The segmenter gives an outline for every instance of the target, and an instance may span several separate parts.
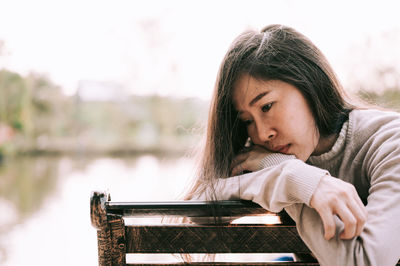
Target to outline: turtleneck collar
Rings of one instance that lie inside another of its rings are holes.
[[[308,162],[312,164],[313,165],[317,165],[326,161],[331,160],[341,153],[344,149],[346,141],[346,136],[349,134],[347,134],[351,127],[351,115],[350,113],[349,120],[344,123],[337,139],[334,144],[330,150],[322,154],[314,156],[310,156],[308,160]]]

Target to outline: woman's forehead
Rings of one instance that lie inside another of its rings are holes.
[[[259,86],[261,82],[248,74],[243,74],[239,76],[239,77],[235,82],[233,88],[233,94],[245,94],[254,93],[254,89],[259,87]]]
[[[274,80],[270,80],[268,81],[260,79],[256,79],[248,74],[242,74],[237,80],[234,84],[233,89],[233,97],[232,99],[235,107],[242,104],[250,104],[254,98],[258,96],[261,93],[267,93],[272,90],[275,86],[274,85]]]
[[[253,99],[257,97],[259,92],[261,92],[262,89],[258,85],[254,84],[253,79],[243,78],[242,78],[236,82],[234,88],[233,86],[233,91],[232,100],[234,107],[238,112],[241,112],[247,108],[250,104]]]
[[[265,97],[270,97],[270,95],[276,95],[273,97],[286,98],[286,97],[293,98],[303,98],[303,96],[298,88],[286,82],[279,80],[266,80],[255,78],[247,74],[243,74],[235,83],[233,89],[232,101],[236,110],[241,111],[248,108],[253,106],[261,99]]]

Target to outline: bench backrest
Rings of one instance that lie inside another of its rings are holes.
[[[183,254],[190,253],[295,253],[299,261],[295,262],[279,263],[279,265],[318,265],[317,261],[311,256],[309,250],[298,235],[294,222],[285,213],[271,214],[279,216],[281,223],[272,225],[260,224],[230,224],[225,222],[238,217],[255,215],[268,214],[266,210],[254,203],[245,201],[221,201],[215,202],[193,201],[158,202],[112,202],[109,195],[103,192],[93,192],[91,196],[91,218],[92,224],[97,230],[98,235],[99,266],[126,265],[126,254],[133,253],[179,253]],[[190,219],[197,222],[201,221],[202,224],[189,223],[173,224],[161,224],[129,225],[125,224],[124,218],[144,216],[171,216]],[[217,265],[246,265],[246,263],[219,263]],[[249,263],[247,265],[275,265],[275,263]],[[224,217],[221,224],[212,217]],[[204,224],[205,220],[212,223]]]

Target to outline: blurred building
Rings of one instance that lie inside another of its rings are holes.
[[[118,102],[125,101],[130,97],[125,87],[120,84],[116,82],[106,81],[82,80],[78,82],[77,96],[80,101],[105,102]]]

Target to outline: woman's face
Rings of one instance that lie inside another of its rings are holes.
[[[264,147],[271,151],[287,154],[292,154],[301,160],[306,161],[309,157],[315,151],[319,141],[319,134],[312,114],[306,100],[298,89],[290,84],[279,80],[273,80],[265,81],[254,78],[247,74],[242,74],[234,85],[233,98],[233,102],[236,109],[239,113],[239,119],[243,121],[246,125],[248,134],[254,144]]]

